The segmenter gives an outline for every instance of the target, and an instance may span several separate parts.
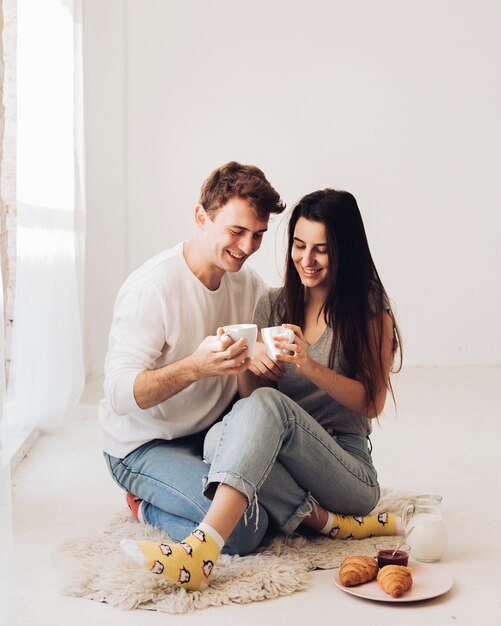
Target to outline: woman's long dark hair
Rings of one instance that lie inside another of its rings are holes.
[[[358,380],[364,385],[368,401],[367,412],[373,411],[380,381],[384,379],[384,370],[381,355],[383,336],[383,312],[388,311],[393,323],[393,354],[400,353],[398,368],[391,371],[400,371],[402,364],[402,347],[400,333],[391,308],[390,302],[377,271],[371,255],[361,215],[356,200],[353,195],[345,191],[327,189],[311,193],[302,198],[292,212],[288,227],[288,245],[283,300],[284,309],[281,313],[282,323],[293,323],[303,327],[304,321],[304,289],[291,256],[296,223],[300,217],[324,224],[326,229],[329,265],[329,287],[323,308],[324,321],[333,329],[333,340],[329,360],[329,367],[334,368],[336,354],[341,359],[340,365],[347,376]],[[388,379],[387,386],[394,399],[391,383]]]

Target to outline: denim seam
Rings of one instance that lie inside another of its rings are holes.
[[[258,489],[262,486],[269,474],[273,466],[277,460],[280,452],[282,448],[285,435],[285,428],[283,428],[281,433],[274,453],[273,460],[271,463],[269,463],[265,471],[263,472],[262,477],[258,484],[256,488]]]
[[[228,425],[228,421],[231,415],[231,413],[224,418],[222,422],[222,426],[218,441],[212,462],[211,461],[210,466],[214,465],[220,458],[220,451],[222,446],[222,442],[224,441],[226,430]]]

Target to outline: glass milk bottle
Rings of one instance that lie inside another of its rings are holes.
[[[407,532],[413,526],[412,532],[406,542],[411,546],[411,558],[424,562],[434,562],[439,560],[445,552],[447,545],[447,541],[441,507],[442,496],[436,495],[421,495],[414,498],[404,510],[402,516],[404,528]]]

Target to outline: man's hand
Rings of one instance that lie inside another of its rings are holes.
[[[230,337],[226,336],[222,328],[218,328],[216,336],[209,336],[205,338],[195,351],[189,358],[192,366],[197,373],[197,378],[227,375],[239,374],[245,371],[250,365],[250,360],[248,357],[248,348],[244,338],[239,339],[237,342],[233,343]]]
[[[273,360],[267,355],[264,343],[257,341],[255,345],[253,355],[249,369],[254,374],[259,377],[275,382],[281,379],[285,372],[285,365]]]
[[[248,349],[243,338],[233,344],[231,338],[224,336],[223,329],[218,329],[218,336],[208,336],[203,340],[194,353],[183,359],[155,370],[145,370],[136,377],[134,384],[134,395],[137,405],[144,410],[157,405],[175,395],[196,381],[205,377],[240,374],[244,372],[250,365],[250,360],[247,356]]]

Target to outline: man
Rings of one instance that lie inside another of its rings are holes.
[[[99,418],[103,430],[105,459],[115,481],[128,492],[127,501],[137,519],[164,529],[174,539],[180,541],[190,533],[204,517],[211,502],[202,495],[202,479],[208,470],[202,459],[203,441],[207,429],[224,414],[236,394],[236,375],[249,367],[244,339],[234,343],[222,333],[222,325],[251,322],[255,306],[265,286],[252,270],[242,267],[247,259],[259,249],[271,213],[281,213],[285,206],[260,169],[232,161],[214,171],[203,184],[199,201],[195,208],[196,231],[192,238],[154,257],[128,277],[119,292],[115,306],[105,365],[105,397],[99,406]],[[267,527],[266,510],[255,511],[259,525],[239,523],[225,547],[225,552],[246,554],[258,546]]]

